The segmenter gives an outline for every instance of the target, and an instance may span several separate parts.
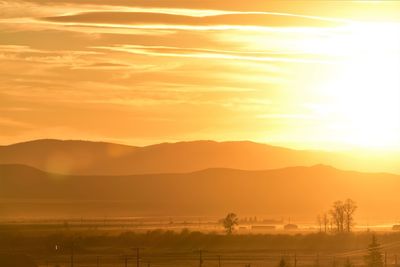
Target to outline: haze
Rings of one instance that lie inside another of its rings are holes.
[[[141,145],[190,140],[248,140],[293,148],[327,150],[345,150],[358,149],[378,151],[399,151],[400,147],[400,23],[400,4],[396,1],[288,1],[254,1],[243,3],[228,1],[76,1],[2,0],[0,4],[0,102],[0,143],[5,145],[29,140],[47,138],[109,141],[133,145]]]
[[[0,267],[151,267],[399,267],[400,243],[400,196],[400,1],[296,0],[0,0]]]

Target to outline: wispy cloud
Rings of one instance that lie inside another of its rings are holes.
[[[139,12],[92,12],[88,13],[81,13],[72,15],[42,18],[43,20],[62,23],[92,23],[107,24],[130,25],[159,25],[154,27],[168,26],[173,27],[176,25],[180,25],[188,27],[192,26],[193,30],[197,27],[207,27],[211,30],[213,25],[234,26],[256,26],[283,27],[296,25],[296,27],[329,27],[340,26],[344,24],[344,20],[325,18],[313,16],[307,16],[285,13],[249,12],[239,12],[223,14],[224,15],[192,16],[161,13]]]
[[[22,128],[31,128],[32,126],[31,124],[24,122],[8,118],[2,117],[0,117],[0,125],[2,125],[4,127],[9,127],[7,126]]]
[[[238,60],[253,61],[277,62],[296,63],[314,63],[329,64],[330,61],[317,58],[308,57],[308,59],[306,54],[302,59],[299,55],[289,57],[289,56],[277,53],[234,51],[215,50],[207,49],[186,48],[172,47],[152,46],[124,45],[126,46],[98,47],[92,47],[98,49],[105,49],[115,51],[125,52],[135,54],[140,54],[152,56],[181,57],[195,58],[216,59]]]
[[[326,77],[343,59],[355,54],[360,56],[371,51],[362,47],[363,41],[348,38],[361,28],[369,29],[362,20],[367,18],[382,19],[392,23],[393,27],[383,27],[390,32],[396,32],[400,4],[385,2],[378,5],[362,4],[349,1],[305,1],[274,1],[256,0],[248,1],[114,0],[57,0],[0,0],[0,87],[1,111],[0,126],[3,137],[8,139],[50,137],[72,137],[124,140],[176,140],[188,138],[228,136],[232,139],[252,133],[249,138],[260,138],[268,135],[269,140],[278,140],[282,136],[293,139],[293,134],[284,134],[288,127],[297,128],[301,120],[305,129],[297,130],[303,134],[308,129],[315,131],[316,111],[302,108],[301,104],[309,100],[324,105],[316,93],[320,77]],[[380,38],[379,30],[362,33],[363,40],[370,35]]]

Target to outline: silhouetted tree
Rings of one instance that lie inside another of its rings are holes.
[[[334,202],[334,203],[329,213],[330,213],[332,221],[335,226],[338,233],[351,232],[351,229],[354,225],[354,215],[357,208],[356,202],[350,199],[348,199],[343,202],[344,201],[338,201]],[[326,218],[326,223],[327,225],[328,221]]]
[[[322,217],[322,221],[324,226],[324,232],[327,233],[329,222],[329,218],[327,213],[324,213]]]
[[[384,265],[383,260],[383,256],[381,250],[380,245],[377,241],[377,239],[375,235],[372,236],[372,241],[368,247],[368,253],[365,257],[365,259],[366,267],[383,267]]]
[[[236,214],[234,213],[229,213],[222,221],[223,227],[224,225],[225,230],[228,235],[232,234],[236,225],[238,225],[238,218]]]
[[[354,214],[357,208],[356,202],[350,199],[347,199],[343,204],[344,217],[346,229],[347,232],[350,232],[352,227],[354,224]]]
[[[321,215],[318,215],[317,218],[317,223],[319,227],[319,232],[322,232],[322,219]]]
[[[289,263],[288,262],[285,258],[286,257],[281,257],[281,259],[280,259],[278,267],[289,267]]]
[[[353,263],[350,261],[350,258],[347,258],[345,262],[344,267],[354,267]]]
[[[330,209],[330,213],[332,217],[333,223],[334,223],[336,227],[336,231],[339,233],[343,233],[344,229],[344,221],[345,217],[344,212],[344,205],[342,201],[335,201],[333,205],[331,211]]]

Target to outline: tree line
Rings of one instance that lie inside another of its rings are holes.
[[[354,217],[355,213],[357,209],[357,205],[355,201],[351,199],[347,199],[343,201],[335,201],[329,211],[317,216],[317,224],[318,222],[320,232],[324,232],[326,233],[330,232],[337,233],[350,233],[355,224]]]
[[[334,202],[330,210],[329,211],[317,216],[317,223],[318,223],[320,232],[343,233],[350,233],[355,224],[354,216],[357,209],[357,205],[355,201],[349,198],[343,201],[339,200]],[[228,213],[227,216],[220,221],[225,230],[225,231],[229,236],[234,232],[235,228],[239,223],[239,217],[234,213]]]

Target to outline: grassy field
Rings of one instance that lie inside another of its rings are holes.
[[[135,230],[135,227],[119,223],[84,223],[77,221],[73,223],[52,222],[32,223],[3,223],[0,227],[0,254],[18,254],[29,255],[40,267],[51,266],[69,267],[73,257],[74,267],[88,267],[101,266],[112,267],[137,266],[137,252],[134,248],[140,248],[139,266],[187,267],[196,266],[208,267],[227,266],[245,266],[249,264],[253,267],[270,266],[277,266],[282,256],[291,267],[303,266],[324,267],[334,267],[343,266],[348,258],[356,266],[364,265],[363,259],[372,236],[371,232],[365,231],[344,235],[334,235],[319,233],[302,232],[280,233],[237,233],[231,236],[226,236],[216,227],[214,233],[205,221],[201,226],[208,230],[203,232],[184,229],[166,230]],[[382,246],[382,252],[386,254],[386,266],[395,266],[397,256],[400,252],[400,233],[392,232],[378,232],[378,239]],[[199,264],[202,257],[202,265]]]

